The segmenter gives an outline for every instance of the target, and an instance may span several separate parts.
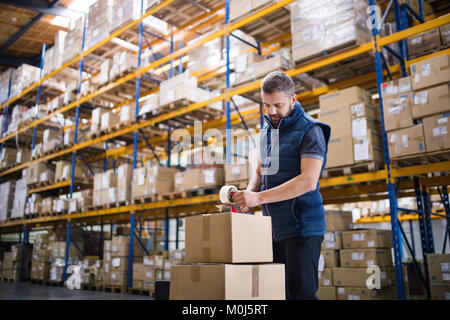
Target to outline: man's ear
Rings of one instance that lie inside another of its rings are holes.
[[[294,105],[297,100],[297,98],[296,94],[293,94],[292,99],[291,97],[291,101]]]

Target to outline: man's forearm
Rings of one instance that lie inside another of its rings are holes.
[[[251,177],[251,178],[247,187],[246,190],[255,192],[259,192],[261,187],[261,177],[258,173],[254,173]]]
[[[315,190],[317,182],[310,178],[306,176],[300,175],[274,188],[267,190],[263,191],[258,194],[260,198],[259,202],[262,204],[275,202],[282,201],[294,198],[302,195],[308,192]]]

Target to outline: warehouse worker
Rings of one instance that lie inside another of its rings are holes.
[[[263,214],[272,218],[273,238],[273,254],[275,263],[284,263],[286,275],[286,298],[290,300],[295,299],[317,299],[316,293],[318,288],[318,267],[321,245],[325,231],[325,223],[323,203],[319,188],[319,178],[325,165],[331,129],[328,125],[318,122],[306,113],[296,98],[293,80],[286,73],[276,71],[269,74],[262,80],[261,91],[262,100],[266,110],[265,123],[261,132],[261,160],[256,171],[251,177],[247,189],[234,194],[233,199],[244,214],[254,207],[262,205]],[[269,171],[273,161],[279,161],[277,173]],[[278,147],[271,139],[278,134]],[[272,154],[272,150],[278,150],[278,155]]]

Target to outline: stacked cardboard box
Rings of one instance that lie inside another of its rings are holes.
[[[250,166],[247,164],[225,164],[224,168],[225,172],[225,184],[230,184],[237,181],[241,181],[247,183],[252,174],[250,171]]]
[[[102,118],[103,114],[106,113],[106,110],[102,108],[97,108],[92,111],[90,131],[90,133],[93,134],[97,133],[100,129]]]
[[[35,193],[28,197],[28,199],[25,209],[25,215],[31,215],[40,214],[41,210],[41,205],[42,199],[40,195]]]
[[[13,218],[20,218],[24,216],[25,212],[26,199],[28,194],[27,193],[27,183],[26,178],[22,178],[18,180],[17,180],[15,184],[14,193],[14,199],[10,217]]]
[[[429,277],[431,292],[431,298],[434,300],[450,300],[450,254],[427,254],[426,258],[427,258]]]
[[[201,188],[205,188],[217,186],[218,187],[224,185],[224,169],[219,167],[214,167],[210,168],[202,168],[190,169],[181,172],[177,172],[174,176],[174,181],[175,191],[187,191]]]
[[[117,200],[119,203],[124,202],[129,202],[131,198],[131,182],[133,174],[132,164],[123,164],[118,167],[117,191]]]
[[[436,28],[419,34],[408,38],[407,40],[408,46],[408,52],[411,57],[418,56],[430,51],[437,49],[441,46],[441,36],[439,28]]]
[[[447,24],[440,27],[441,40],[444,46],[448,46],[450,43],[450,24]]]
[[[330,51],[357,43],[358,44],[370,42],[371,38],[371,33],[367,26],[367,9],[368,3],[363,1],[353,0],[349,1],[323,0],[302,0],[291,4],[290,8],[291,18],[292,46],[293,62],[299,62],[318,55],[322,55],[323,52]]]
[[[11,180],[0,184],[0,221],[5,221],[10,218],[11,211],[14,202],[15,186],[16,185],[14,180]]]
[[[117,202],[117,176],[112,168],[102,173],[94,174],[93,201],[94,206],[100,206],[108,204]]]
[[[319,264],[319,286],[317,294],[317,297],[322,300],[336,300],[336,289],[333,282],[333,275],[332,270],[335,268],[340,267],[340,261],[339,250],[342,249],[342,232],[351,229],[352,225],[352,212],[338,211],[326,211],[325,217],[326,223],[326,231],[321,249],[321,261],[323,258],[323,265]]]
[[[17,164],[22,164],[29,161],[31,158],[31,153],[30,151],[26,149],[21,148],[17,150],[16,161]]]
[[[174,191],[174,176],[177,171],[175,168],[171,168],[159,166],[147,168],[146,167],[135,169],[133,172],[132,186],[131,191],[131,195],[133,200],[138,199],[143,199],[157,194],[161,194]]]
[[[0,168],[6,168],[15,164],[16,163],[17,153],[17,149],[13,148],[5,147],[1,150],[0,155]]]
[[[51,255],[49,248],[49,238],[48,234],[39,234],[36,239],[33,245],[32,260],[31,279],[44,280],[48,280],[50,275]]]
[[[138,64],[137,61],[137,56],[130,53],[126,51],[121,51],[115,53],[111,62],[109,70],[109,80],[112,81],[118,77],[126,73],[130,73],[136,69]]]
[[[62,147],[63,143],[62,137],[61,133],[56,130],[52,129],[46,129],[43,134],[43,152],[49,152],[57,150],[57,149]]]
[[[20,278],[20,269],[22,261],[22,244],[15,244],[11,246],[11,252],[5,252],[2,265],[2,274],[4,278],[11,279],[17,282]],[[23,258],[22,280],[30,279],[32,246],[26,244]]]
[[[55,177],[56,182],[66,181],[71,179],[71,169],[72,167],[71,162],[67,161],[58,161],[57,163],[56,161],[55,172]],[[77,165],[75,166],[74,175],[74,179],[81,181],[85,181],[88,179],[88,175],[86,171],[82,166]]]
[[[337,289],[337,299],[342,300],[393,299],[395,280],[395,273],[393,269],[393,264],[391,252],[392,242],[392,235],[390,231],[384,230],[369,230],[358,230],[342,232],[342,245],[344,249],[340,249],[340,268],[333,268],[333,282]],[[380,268],[381,288],[369,289],[366,281],[369,276],[366,268],[371,266],[377,266]]]
[[[319,120],[330,125],[332,129],[329,143],[327,161],[327,168],[330,168],[351,165],[358,162],[371,161],[379,163],[383,158],[383,153],[378,113],[377,109],[373,105],[371,98],[370,93],[361,88],[355,86],[343,90],[320,96],[320,109]]]
[[[66,246],[66,241],[55,241],[59,237],[51,236],[50,235],[49,240],[47,247],[50,252],[50,256],[51,264],[49,270],[49,280],[58,282],[62,281],[63,274],[65,262]],[[80,251],[71,243],[69,246],[68,259],[68,265],[75,265],[79,264],[82,259],[82,255]],[[82,241],[77,240],[77,245],[83,250],[84,245]]]
[[[88,256],[90,257],[85,257],[81,263],[80,264],[82,271],[82,281],[81,281],[83,285],[92,286],[97,286],[97,282],[96,280],[98,276],[99,272],[99,269],[101,269],[101,260],[99,260],[99,257],[95,256]]]
[[[185,244],[186,264],[171,265],[170,299],[176,300],[183,299],[200,299],[204,300],[209,299],[224,300],[233,299],[285,299],[285,289],[284,264],[272,264],[272,258],[271,218],[262,216],[237,214],[213,214],[186,218],[186,239]]]
[[[92,204],[93,198],[93,194],[91,189],[88,189],[78,192],[77,196],[72,198],[73,199],[68,199],[68,212],[71,213],[84,212],[88,211],[89,206],[93,205]]]
[[[89,48],[100,41],[107,37],[112,27],[113,11],[113,1],[104,0],[97,1],[89,7],[88,20],[89,21],[87,30],[86,31],[86,45],[85,49]]]
[[[276,2],[272,0],[234,0],[230,1],[230,18],[229,16],[230,21],[234,21],[262,7],[263,6],[268,5],[274,2]]]

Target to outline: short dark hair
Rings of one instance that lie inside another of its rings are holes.
[[[291,77],[285,73],[280,71],[275,71],[270,73],[263,79],[261,87],[262,91],[265,93],[271,94],[275,92],[284,92],[286,95],[291,96],[295,94],[295,88],[294,83]]]

